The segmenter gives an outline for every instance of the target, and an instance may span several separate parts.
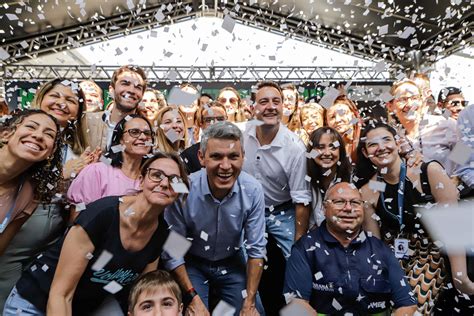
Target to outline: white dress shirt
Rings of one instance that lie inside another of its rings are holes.
[[[274,139],[270,144],[261,146],[257,139],[256,134],[256,124],[248,123],[246,131],[244,133],[244,140],[245,156],[243,170],[252,175],[262,184],[264,190],[266,207],[276,206],[290,200],[294,203],[310,204],[311,200],[311,191],[309,183],[305,178],[307,171],[306,167],[305,146],[298,136],[290,131],[284,126],[280,124],[279,129]]]

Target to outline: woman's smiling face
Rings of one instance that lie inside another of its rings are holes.
[[[77,95],[69,86],[65,86],[61,84],[57,84],[50,90],[46,93],[41,101],[40,108],[42,110],[56,118],[58,122],[61,127],[65,127],[68,125],[68,121],[76,120],[79,112],[79,105],[80,107],[79,99]]]

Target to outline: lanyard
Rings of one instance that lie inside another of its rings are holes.
[[[10,208],[1,224],[0,225],[0,234],[3,233],[7,226],[9,222],[16,205],[17,198],[23,186],[24,182],[24,177],[22,177],[20,181],[20,184],[14,196],[12,206],[11,204]]]
[[[404,193],[405,186],[406,170],[406,166],[404,162],[402,161],[400,168],[399,183],[397,194],[398,208],[398,215],[397,217],[400,225],[401,227],[403,223]],[[384,209],[387,213],[392,214],[392,213],[388,211],[385,202],[384,192],[380,193],[382,205]],[[379,177],[381,178],[380,174]]]

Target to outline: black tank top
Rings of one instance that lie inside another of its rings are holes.
[[[415,208],[434,200],[432,196],[428,181],[427,167],[430,162],[422,163],[421,168],[420,181],[421,179],[423,193],[420,193],[407,176],[405,182],[403,213],[403,232],[412,233],[420,228],[416,224],[422,225],[416,217]],[[380,217],[381,227],[381,236],[385,239],[392,239],[385,236],[388,232],[391,236],[389,237],[396,237],[400,231],[400,226],[398,218],[398,183],[394,184],[390,184],[381,179],[386,185],[384,194],[385,202],[385,209],[382,203],[384,203],[380,194],[376,208],[376,214]]]

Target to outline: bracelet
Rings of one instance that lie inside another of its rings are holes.
[[[185,305],[189,305],[195,296],[198,296],[198,294],[194,288],[195,287],[192,287],[186,291],[183,296],[183,301]]]

